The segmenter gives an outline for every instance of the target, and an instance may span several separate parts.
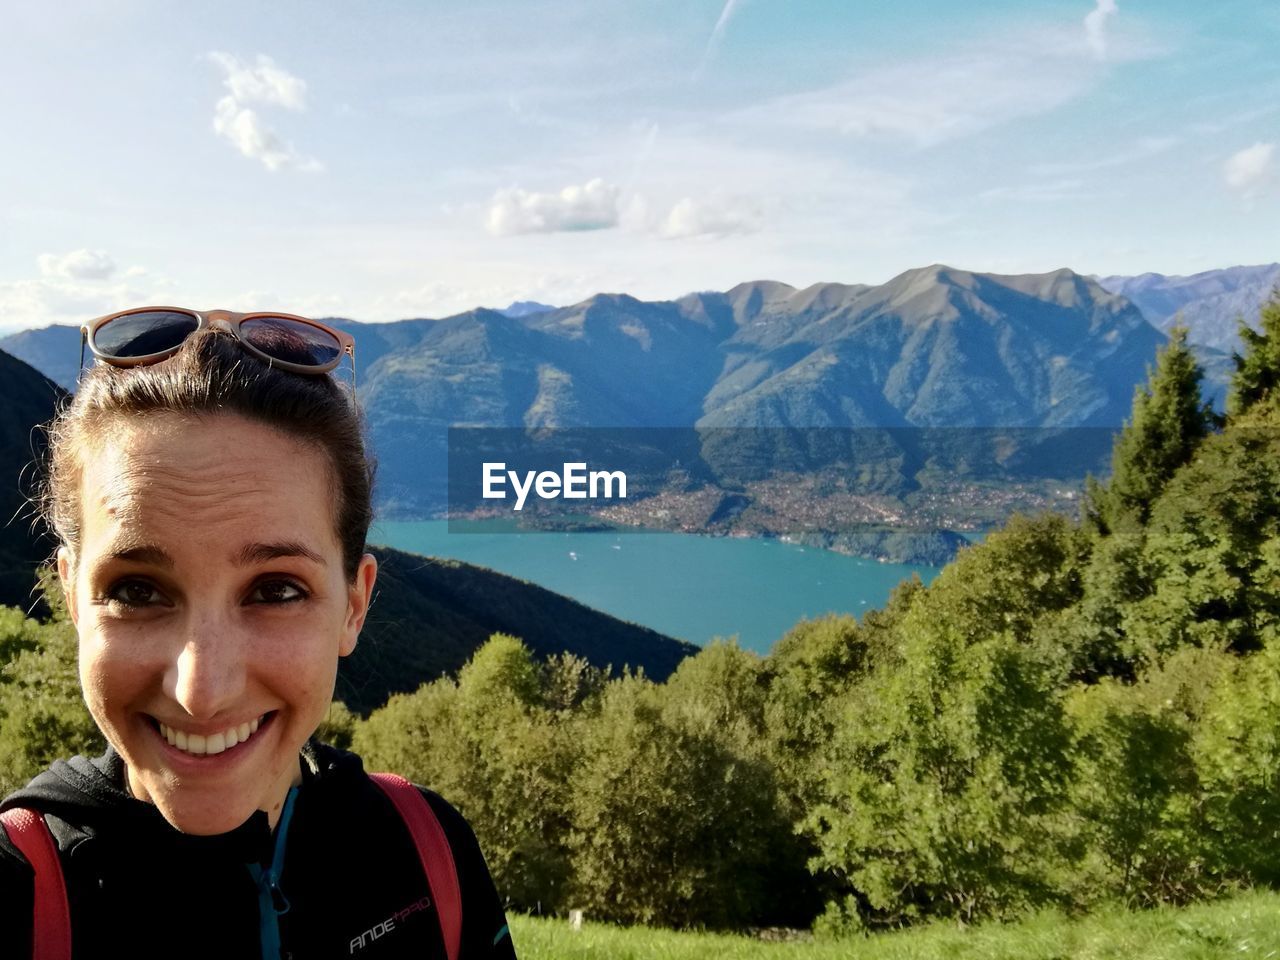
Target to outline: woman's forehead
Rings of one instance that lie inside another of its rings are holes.
[[[252,542],[311,542],[328,544],[336,541],[329,466],[323,452],[272,429],[235,416],[222,416],[179,425],[144,421],[115,429],[86,454],[81,473],[82,536],[103,540],[163,546],[191,538],[203,540],[220,537]]]

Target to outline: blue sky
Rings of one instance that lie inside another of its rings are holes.
[[[659,299],[754,279],[880,283],[906,269],[935,262],[994,272],[1179,273],[1280,260],[1280,67],[1280,5],[1238,1],[1047,0],[961,4],[931,0],[879,3],[827,0],[542,0],[538,3],[328,2],[177,4],[146,0],[10,5],[0,43],[7,81],[0,91],[0,331],[84,318],[148,302],[376,320],[440,315],[527,298],[566,304],[603,290]]]

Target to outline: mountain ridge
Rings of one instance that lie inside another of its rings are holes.
[[[1256,326],[1259,306],[1280,283],[1280,263],[1210,270],[1186,276],[1150,272],[1130,277],[1114,276],[1096,278],[1103,287],[1128,297],[1137,305],[1152,324],[1166,333],[1179,321],[1189,328],[1189,342],[1229,353],[1237,351],[1241,348],[1237,327],[1238,318]]]
[[[747,281],[722,292],[702,291],[671,300],[643,301],[624,293],[600,293],[574,304],[522,313],[479,308],[447,317],[368,324],[332,319],[358,338],[358,389],[381,465],[379,503],[394,516],[409,517],[437,510],[445,503],[446,430],[451,426],[562,427],[989,427],[1118,427],[1127,415],[1133,393],[1166,338],[1127,297],[1065,267],[1041,274],[983,274],[938,263],[905,271],[881,285],[820,283],[800,289],[777,280]],[[69,327],[26,332],[0,341],[43,363],[77,356],[76,331]],[[1208,395],[1220,398],[1231,369],[1228,357],[1202,349]],[[64,361],[51,375],[74,376]]]

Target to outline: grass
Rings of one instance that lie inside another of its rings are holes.
[[[1280,958],[1280,893],[1255,891],[1221,901],[1178,909],[1166,908],[1135,913],[1114,907],[1073,921],[1055,913],[1042,913],[1016,923],[983,925],[962,929],[947,923],[851,940],[766,943],[743,936],[677,932],[647,928],[624,928],[588,923],[575,933],[565,920],[516,916],[511,918],[512,934],[520,960],[831,960],[1069,960],[1208,960],[1212,958]]]

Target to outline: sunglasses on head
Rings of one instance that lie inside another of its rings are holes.
[[[299,374],[320,375],[335,369],[346,355],[351,357],[354,378],[354,338],[348,333],[304,317],[274,312],[237,313],[223,310],[205,312],[175,307],[153,306],[130,309],[97,318],[82,327],[81,368],[86,344],[98,360],[119,367],[131,367],[159,362],[174,354],[191,334],[207,326],[224,330],[236,339],[245,350],[275,367]]]

